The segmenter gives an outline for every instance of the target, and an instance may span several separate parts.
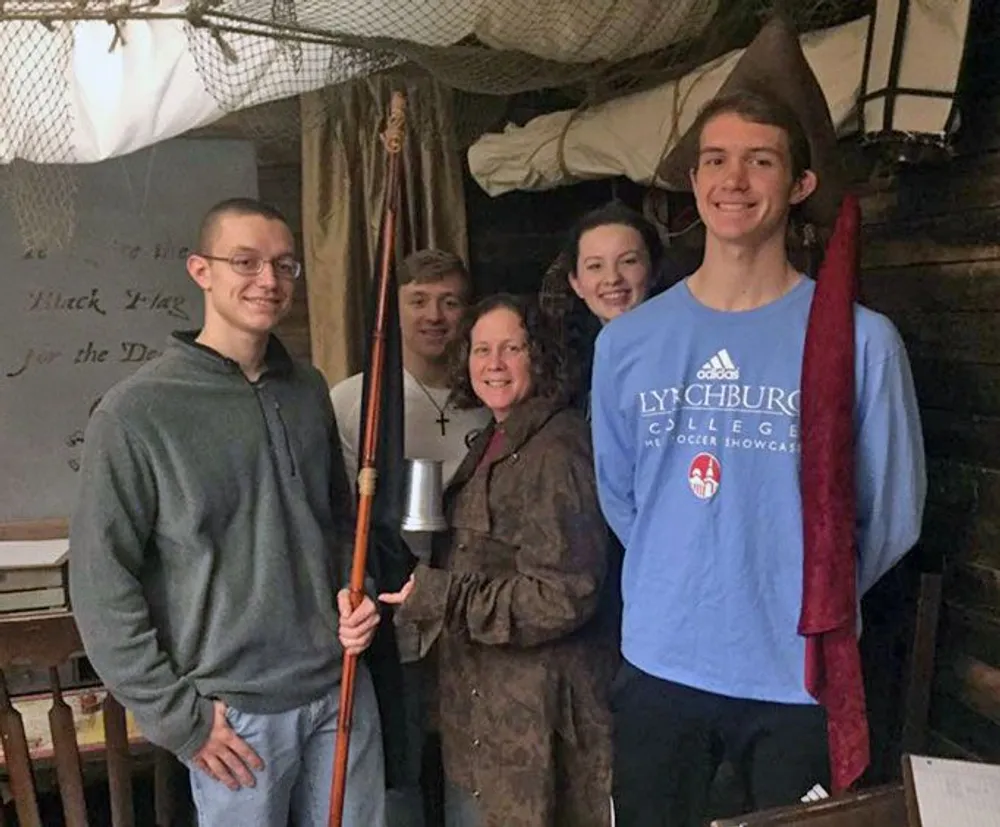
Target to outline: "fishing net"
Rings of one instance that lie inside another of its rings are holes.
[[[298,116],[279,119],[260,117],[262,105],[315,88],[333,89],[356,78],[388,70],[429,74],[454,91],[454,128],[463,147],[501,120],[513,97],[556,89],[575,106],[589,105],[643,89],[681,75],[731,49],[746,45],[780,0],[426,0],[402,3],[395,0],[193,0],[185,3],[166,0],[8,0],[0,4],[0,100],[10,134],[31,130],[31,156],[58,159],[63,164],[41,166],[18,161],[0,169],[5,196],[16,214],[26,243],[57,245],[71,234],[74,221],[73,139],[76,129],[67,91],[74,45],[73,26],[81,21],[102,21],[108,28],[108,49],[129,49],[129,20],[173,20],[183,26],[190,54],[206,92],[252,137],[265,141],[297,141],[303,126]],[[832,26],[870,12],[875,0],[799,0],[781,5],[802,32]]]

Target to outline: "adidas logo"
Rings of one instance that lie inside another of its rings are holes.
[[[697,378],[703,380],[738,380],[740,376],[739,370],[732,360],[726,349],[722,349],[701,366],[697,374]]]
[[[829,794],[822,785],[816,784],[803,796],[799,799],[802,803],[810,803],[820,801],[830,797]]]

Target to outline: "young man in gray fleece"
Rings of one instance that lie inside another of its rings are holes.
[[[144,736],[177,754],[189,767],[200,827],[287,825],[290,816],[298,827],[327,826],[343,650],[359,653],[369,646],[379,618],[369,597],[352,612],[346,591],[353,509],[326,384],[315,368],[293,361],[271,331],[289,310],[299,267],[289,228],[279,212],[250,199],[234,199],[215,206],[203,220],[198,249],[187,261],[188,273],[204,291],[205,315],[202,330],[175,334],[166,352],[106,394],[87,427],[78,501],[70,529],[70,583],[73,607],[90,660],[106,685],[134,714]],[[384,826],[383,760],[378,715],[370,676],[358,665],[344,817],[344,827]]]

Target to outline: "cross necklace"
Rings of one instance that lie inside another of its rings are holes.
[[[447,406],[447,400],[444,406],[439,406],[426,386],[421,381],[411,374],[411,376],[437,411],[439,415],[435,421],[439,424],[441,431],[441,437],[446,436],[446,425],[450,422],[445,413],[445,409]]]

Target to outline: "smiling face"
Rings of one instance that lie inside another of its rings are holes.
[[[757,246],[776,237],[783,239],[790,207],[803,201],[815,190],[817,181],[814,173],[806,169],[797,180],[793,176],[788,134],[780,127],[748,121],[735,113],[720,113],[707,121],[702,129],[697,167],[690,174],[698,211],[710,236],[719,241],[749,246]]]
[[[464,275],[451,273],[433,281],[411,282],[399,287],[399,308],[403,347],[414,357],[429,362],[438,362],[444,357],[448,344],[455,338],[460,320],[466,305],[468,286]]]
[[[294,258],[294,241],[290,231],[283,221],[260,216],[229,213],[218,218],[206,249],[199,251],[212,259],[194,253],[188,260],[188,272],[203,290],[205,298],[205,330],[219,341],[241,336],[266,337],[289,312],[294,291],[294,280],[276,273],[272,261]],[[248,276],[236,272],[229,260],[241,258],[265,260],[260,273]]]
[[[644,300],[648,292],[651,279],[650,257],[641,233],[633,227],[625,224],[608,224],[591,228],[580,236],[577,248],[576,268],[569,276],[570,286],[594,315],[604,323],[633,308]]]
[[[498,307],[482,315],[473,326],[470,334],[468,370],[473,392],[492,412],[497,422],[502,422],[516,405],[530,396],[533,390],[530,351],[527,332],[519,315],[508,307]]]

